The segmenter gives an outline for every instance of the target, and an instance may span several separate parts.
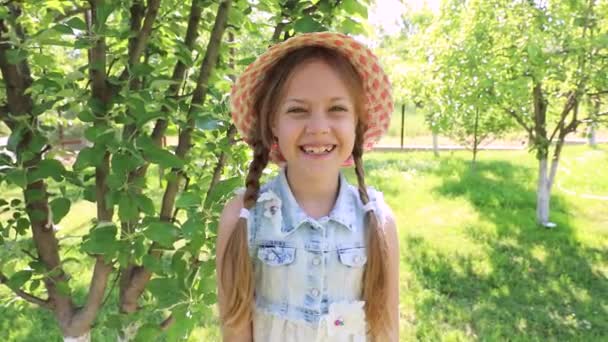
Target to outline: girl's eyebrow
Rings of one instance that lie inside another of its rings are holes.
[[[291,101],[301,103],[306,103],[309,101],[303,100],[305,99],[293,98],[289,98],[284,102],[289,102]],[[333,97],[329,99],[330,101],[330,102],[343,100],[347,100],[347,98],[343,97]]]

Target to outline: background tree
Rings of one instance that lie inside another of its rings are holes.
[[[427,92],[430,102],[440,106],[434,117],[439,118],[440,126],[453,133],[456,126],[466,135],[475,131],[465,127],[478,127],[485,114],[489,114],[485,131],[497,133],[507,127],[507,118],[524,130],[529,138],[531,150],[535,151],[539,163],[536,219],[539,224],[551,227],[549,220],[549,199],[566,136],[575,132],[581,123],[602,121],[603,113],[582,119],[579,113],[579,105],[589,93],[597,95],[606,93],[606,58],[608,30],[608,6],[605,1],[540,2],[536,1],[462,1],[456,0],[443,3],[438,21],[421,35],[430,39],[434,48],[430,58],[438,75],[437,83],[428,82],[434,90],[441,94],[440,101],[433,101],[434,91]]]
[[[437,19],[436,23],[429,32],[432,43],[427,51],[431,76],[429,84],[435,92],[427,92],[430,97],[428,101],[434,109],[428,119],[439,132],[451,137],[464,146],[472,150],[474,166],[479,146],[484,140],[498,138],[514,128],[513,122],[499,112],[493,90],[496,75],[501,66],[496,60],[489,57],[485,52],[490,51],[495,42],[489,31],[491,27],[487,22],[493,19],[491,9],[480,2],[478,10],[471,13],[466,7],[459,11],[443,12]]]

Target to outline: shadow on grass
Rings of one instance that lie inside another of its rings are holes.
[[[466,339],[497,340],[606,340],[608,332],[608,282],[597,266],[608,263],[608,251],[580,244],[570,220],[572,214],[563,198],[553,194],[551,204],[551,220],[558,224],[555,230],[540,229],[535,222],[535,188],[536,170],[501,161],[479,161],[474,172],[469,166],[469,161],[453,158],[423,162],[408,160],[397,160],[368,163],[368,170],[391,168],[403,171],[413,168],[438,176],[442,183],[433,190],[441,197],[465,198],[479,214],[479,222],[464,229],[464,236],[480,247],[481,253],[455,249],[451,252],[438,250],[422,238],[409,235],[401,246],[402,254],[413,277],[412,290],[420,294],[415,300],[415,328],[417,338],[423,340],[438,340],[446,338],[446,331],[457,330],[459,337]]]
[[[471,171],[468,163],[461,160],[452,160],[441,165],[435,172],[444,180],[442,185],[435,189],[440,195],[466,198],[479,213],[481,220],[492,224],[496,230],[472,226],[465,231],[468,238],[482,245],[484,256],[463,255],[455,257],[439,253],[431,258],[423,241],[412,239],[408,241],[409,250],[413,252],[413,262],[418,264],[418,276],[426,285],[462,303],[461,310],[470,311],[471,325],[480,338],[543,339],[547,338],[597,340],[608,335],[607,308],[608,282],[593,264],[608,261],[607,252],[579,244],[570,221],[571,214],[564,200],[554,194],[551,203],[552,221],[558,224],[555,230],[540,229],[534,221],[536,200],[535,188],[528,188],[525,184],[535,184],[536,171],[501,161],[478,162],[476,169]],[[423,302],[417,311],[424,315],[432,312],[433,303]],[[486,270],[476,270],[476,258],[486,260],[489,264]]]

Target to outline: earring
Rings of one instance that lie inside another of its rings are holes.
[[[270,155],[271,159],[276,161],[280,163],[285,162],[285,159],[282,154],[279,147],[278,143],[278,139],[275,135],[273,138],[273,143],[271,146]]]

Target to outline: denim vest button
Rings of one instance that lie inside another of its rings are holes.
[[[353,259],[354,263],[358,264],[361,260],[361,257],[359,255],[355,255]]]
[[[315,257],[312,261],[313,265],[318,266],[321,262],[321,261],[319,257]]]
[[[311,295],[314,297],[318,297],[320,295],[320,291],[316,288],[315,288],[311,290]]]

